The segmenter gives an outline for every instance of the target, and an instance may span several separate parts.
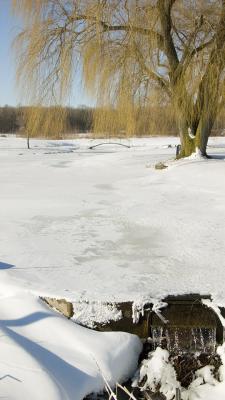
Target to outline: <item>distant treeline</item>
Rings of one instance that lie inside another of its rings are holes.
[[[26,111],[28,110],[28,107],[12,107],[7,105],[3,107],[0,107],[0,133],[17,133],[21,131],[22,135],[25,130]],[[82,107],[78,108],[66,108],[66,131],[69,133],[76,133],[80,132],[83,133],[88,132],[92,130],[93,120],[93,109],[86,107]]]
[[[61,133],[62,137],[65,134],[71,134],[93,132],[98,136],[102,137],[107,136],[126,136],[130,133],[120,124],[120,120],[116,110],[102,108],[94,109],[87,107],[80,107],[78,108],[58,108],[65,111],[66,119],[65,127]],[[132,134],[136,136],[161,135],[178,135],[179,131],[174,118],[168,106],[156,107],[140,108],[136,110],[133,116],[135,119],[135,130]],[[12,107],[7,105],[0,108],[0,133],[16,133],[30,135],[27,131],[25,114],[29,111],[29,107]],[[219,115],[214,125],[213,135],[225,135],[225,108]],[[50,112],[51,108],[43,108],[46,114]],[[49,136],[54,136],[54,133],[49,133]],[[40,128],[40,136],[41,134],[41,126]]]
[[[12,107],[8,106],[5,106],[0,108],[0,132],[3,133],[12,133],[18,131],[20,128],[21,120],[20,122],[19,112],[19,108]]]

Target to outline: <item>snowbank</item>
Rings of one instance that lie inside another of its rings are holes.
[[[120,332],[116,333],[101,333],[84,328],[70,321],[49,309],[46,305],[29,293],[18,290],[13,294],[13,287],[10,294],[4,293],[5,288],[4,281],[7,285],[7,278],[4,272],[0,271],[1,276],[0,291],[0,397],[12,400],[81,400],[89,393],[102,391],[105,385],[103,376],[112,387],[118,382],[122,382],[133,375],[136,368],[139,355],[143,345],[136,336]]]

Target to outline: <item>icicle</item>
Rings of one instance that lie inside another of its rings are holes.
[[[155,313],[160,319],[164,324],[167,324],[169,321],[165,319],[163,315],[161,313],[161,309],[167,307],[167,303],[163,302],[157,302],[159,303],[154,303],[153,306],[152,311],[155,312]]]

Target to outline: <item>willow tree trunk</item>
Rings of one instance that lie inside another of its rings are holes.
[[[180,136],[181,146],[181,150],[178,156],[178,158],[187,157],[191,155],[191,154],[195,152],[195,144],[193,138],[190,137],[188,129],[189,128],[186,122],[183,122],[180,127]]]
[[[199,150],[202,156],[208,157],[207,152],[207,146],[209,137],[211,133],[214,122],[214,118],[209,116],[205,118],[201,118],[199,123],[198,128],[196,133],[195,142],[196,149],[200,149]]]
[[[181,150],[178,158],[187,157],[196,152],[197,152],[204,157],[208,157],[207,152],[207,148],[208,140],[212,130],[214,119],[208,116],[203,116],[205,117],[200,118],[198,125],[195,131],[190,127],[188,126],[187,122],[183,121],[180,126],[180,130]]]

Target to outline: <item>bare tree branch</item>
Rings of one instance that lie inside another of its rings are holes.
[[[171,72],[175,71],[179,63],[179,61],[174,44],[171,32],[172,25],[171,14],[171,8],[174,2],[175,1],[169,0],[158,0],[158,7],[160,18],[161,24],[161,28],[163,39],[164,45],[164,49],[170,65]]]

